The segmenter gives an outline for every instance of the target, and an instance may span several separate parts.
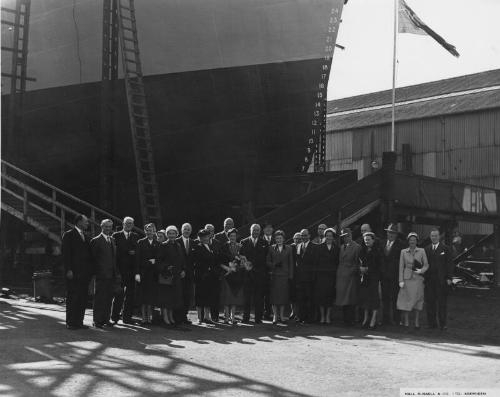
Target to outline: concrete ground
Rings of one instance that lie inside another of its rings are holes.
[[[227,326],[193,326],[177,329],[169,329],[157,326],[147,329],[136,326],[118,326],[111,330],[90,330],[69,331],[64,328],[64,307],[21,300],[0,299],[0,396],[163,396],[168,395],[197,396],[399,396],[399,387],[498,388],[500,395],[500,292],[494,291],[460,290],[450,297],[450,329],[446,332],[425,330],[404,332],[397,327],[380,328],[375,331],[365,331],[358,327],[351,329],[340,326],[338,309],[335,313],[335,326],[310,325],[275,326],[271,324]],[[86,323],[91,324],[91,311],[87,311]]]

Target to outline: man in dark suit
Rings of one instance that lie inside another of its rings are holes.
[[[439,325],[442,330],[447,330],[447,291],[452,282],[454,267],[452,259],[451,249],[447,246],[440,242],[440,234],[437,229],[433,229],[430,233],[430,237],[431,243],[425,249],[429,265],[428,270],[424,273],[425,281],[425,287],[424,291],[427,315],[428,328],[437,328],[437,316],[439,319]]]
[[[262,322],[264,303],[264,298],[266,279],[268,272],[266,260],[269,246],[260,235],[262,231],[259,224],[253,224],[250,229],[251,235],[241,241],[242,246],[239,253],[244,256],[252,265],[252,270],[250,270],[244,286],[245,303],[244,306],[243,323],[248,323],[250,318],[251,304],[254,303],[255,323],[260,325]]]
[[[299,311],[297,302],[296,285],[296,277],[297,255],[297,249],[298,245],[302,242],[302,238],[300,232],[296,232],[293,237],[293,243],[289,245],[291,245],[292,249],[294,269],[293,274],[293,278],[290,282],[290,293],[291,309],[290,319],[298,319],[297,314]]]
[[[220,251],[222,244],[220,241],[215,238],[215,227],[211,224],[206,224],[204,229],[210,231],[209,247],[218,259],[220,254]],[[211,308],[211,317],[212,321],[216,322],[219,320],[220,306],[220,283],[214,283],[213,287],[213,293],[216,297],[214,300],[214,304]],[[217,266],[216,272],[220,272],[221,270],[220,266]]]
[[[218,241],[221,245],[228,241],[228,239],[227,232],[233,228],[234,228],[234,222],[232,218],[226,218],[224,221],[223,227],[223,231],[220,232],[214,235],[214,239]]]
[[[123,220],[123,227],[121,231],[116,232],[112,235],[116,244],[116,256],[117,264],[122,280],[121,288],[115,293],[111,318],[116,324],[121,317],[124,324],[134,324],[132,317],[134,308],[135,286],[135,257],[139,235],[133,231],[134,223],[134,219],[126,216]]]
[[[191,324],[191,322],[187,317],[189,310],[193,304],[194,294],[194,264],[195,248],[196,242],[191,238],[192,230],[192,226],[188,223],[184,223],[181,228],[181,236],[176,239],[176,240],[182,248],[184,264],[185,277],[181,280],[182,284],[183,303],[182,307],[174,312],[175,321],[178,323]]]
[[[112,327],[113,323],[110,322],[111,309],[114,293],[121,287],[121,278],[116,263],[116,245],[114,239],[111,235],[113,227],[113,223],[110,219],[106,219],[101,222],[101,233],[90,241],[91,252],[94,259],[96,278],[94,304],[94,323],[95,327],[100,328],[107,326]]]
[[[82,329],[87,329],[83,322],[88,295],[88,288],[91,277],[93,273],[93,264],[89,237],[84,234],[89,225],[89,219],[84,215],[80,214],[76,216],[74,221],[75,227],[65,232],[62,238],[62,258],[66,274],[67,295],[66,304],[66,327],[71,330]]]
[[[264,295],[264,320],[272,320],[273,314],[272,310],[272,306],[270,302],[271,276],[271,272],[268,270],[265,282]],[[275,244],[275,240],[273,234],[274,230],[274,226],[269,222],[265,222],[262,224],[263,232],[263,238],[267,245],[270,247]]]
[[[381,242],[381,247],[384,252],[384,265],[382,269],[381,287],[383,311],[383,322],[386,324],[390,324],[399,323],[399,312],[396,304],[399,291],[399,286],[398,282],[399,278],[399,266],[401,250],[405,248],[404,244],[398,238],[398,230],[397,225],[391,223],[385,230],[387,234],[387,238]]]
[[[301,323],[313,321],[315,315],[312,303],[313,272],[316,267],[318,258],[317,253],[317,249],[318,245],[313,244],[310,240],[310,232],[306,229],[302,229],[301,234],[302,241],[297,248],[297,258],[296,277],[297,301],[299,310],[298,319]]]
[[[327,225],[325,224],[319,224],[317,228],[317,234],[313,240],[311,241],[315,244],[322,244],[325,240],[324,234],[326,229],[327,229]]]

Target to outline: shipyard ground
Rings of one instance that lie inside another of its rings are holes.
[[[459,290],[450,297],[450,326],[447,332],[425,330],[404,332],[397,327],[383,328],[368,332],[358,328],[350,329],[334,325],[330,326],[312,325],[274,326],[269,323],[256,326],[192,326],[180,329],[153,327],[149,330],[134,326],[120,326],[108,331],[94,329],[69,331],[64,328],[64,307],[37,303],[25,300],[0,299],[0,396],[161,396],[170,395],[245,396],[249,395],[296,396],[398,396],[400,387],[449,387],[500,388],[500,295],[499,291],[473,290]],[[87,311],[86,323],[91,324],[91,311]],[[336,310],[335,319],[337,325],[340,316]]]

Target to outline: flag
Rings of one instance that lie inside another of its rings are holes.
[[[449,52],[456,57],[459,57],[459,54],[454,46],[446,41],[422,21],[406,3],[404,0],[399,0],[398,19],[399,17],[398,32],[401,33],[407,33],[421,35],[428,35],[435,39],[435,40]]]

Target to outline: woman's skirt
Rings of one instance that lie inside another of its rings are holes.
[[[243,283],[236,283],[232,282],[225,277],[221,278],[221,304],[225,306],[230,306],[234,305],[239,306],[243,306],[244,300]]]
[[[158,305],[158,273],[153,265],[144,269],[141,273],[141,282],[137,284],[138,296],[138,303],[145,305]]]
[[[322,272],[317,274],[317,276],[314,282],[313,293],[313,301],[316,305],[329,307],[333,305],[335,298],[335,286],[336,272]]]
[[[272,275],[270,282],[270,303],[273,305],[286,305],[290,303],[289,285],[289,277],[286,275]]]
[[[219,285],[219,281],[217,277],[214,273],[208,273],[198,277],[195,281],[195,305],[198,307],[214,307],[218,305],[219,301],[219,295],[220,291]]]
[[[158,284],[157,291],[157,305],[162,308],[169,309],[178,309],[182,307],[182,285],[180,279],[175,279],[172,285]]]
[[[378,278],[374,277],[365,282],[360,284],[358,292],[358,304],[361,308],[369,310],[376,310],[380,307],[379,286],[379,282]]]
[[[423,309],[424,297],[424,289],[423,278],[415,276],[412,278],[404,281],[404,287],[399,290],[397,301],[397,310],[408,311],[417,310],[421,311]]]

